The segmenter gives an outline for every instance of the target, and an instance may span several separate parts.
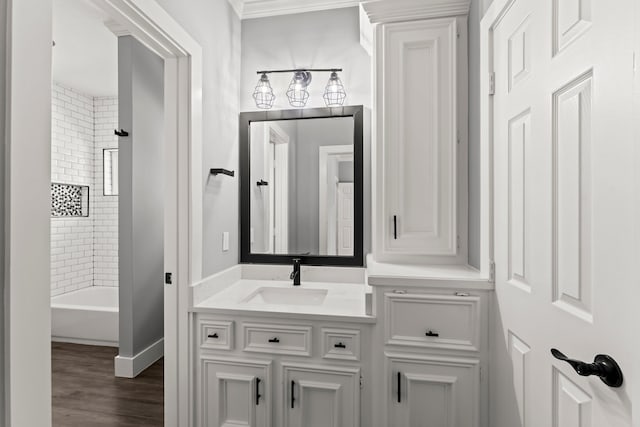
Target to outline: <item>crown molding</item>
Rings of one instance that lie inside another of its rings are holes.
[[[228,0],[230,4],[236,13],[239,18],[242,19],[242,14],[243,10],[244,0]]]
[[[363,2],[362,7],[367,15],[371,23],[380,23],[401,21],[467,15],[470,7],[470,0],[376,0]]]
[[[105,27],[109,30],[116,36],[118,37],[131,35],[131,32],[124,26],[120,23],[114,20],[111,19],[104,22]]]
[[[359,6],[360,1],[356,0],[228,0],[238,15],[242,19],[248,19],[300,13]]]

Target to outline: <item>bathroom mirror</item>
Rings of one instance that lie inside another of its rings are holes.
[[[116,196],[119,194],[118,183],[118,148],[109,148],[103,150],[103,195],[108,196]]]
[[[241,263],[289,263],[294,258],[301,258],[303,264],[322,265],[363,265],[363,109],[359,106],[306,109],[240,113]]]

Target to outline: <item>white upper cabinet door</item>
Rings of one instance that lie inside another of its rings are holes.
[[[374,256],[379,261],[434,262],[435,258],[441,258],[435,263],[455,263],[458,252],[458,202],[457,198],[458,162],[457,148],[458,94],[458,37],[461,27],[466,27],[466,18],[456,17],[381,24],[376,27],[376,103],[377,131],[375,153],[376,181],[374,198],[376,210]]]
[[[284,427],[360,427],[360,404],[359,369],[302,365],[283,363],[282,367],[285,387]]]

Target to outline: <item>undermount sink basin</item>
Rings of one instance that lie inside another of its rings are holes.
[[[262,304],[297,305],[321,305],[324,301],[328,292],[326,289],[310,289],[295,287],[288,288],[272,287],[260,287],[253,292],[242,301],[243,303]]]

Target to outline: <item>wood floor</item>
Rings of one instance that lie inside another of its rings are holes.
[[[113,374],[114,358],[117,354],[117,348],[60,343],[52,343],[52,369],[53,427],[90,427],[113,426],[159,427],[163,425],[163,358],[134,379],[115,378]]]

